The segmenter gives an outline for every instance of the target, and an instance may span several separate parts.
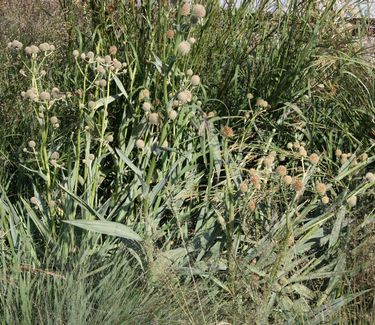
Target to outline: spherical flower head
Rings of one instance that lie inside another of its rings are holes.
[[[143,140],[142,139],[138,139],[135,144],[137,145],[135,146],[139,149],[143,149],[145,146],[145,144]]]
[[[247,95],[247,99],[250,100],[251,100],[255,97],[254,96],[252,93],[248,93]]]
[[[35,205],[38,205],[38,199],[35,197],[31,197],[30,200],[31,203]]]
[[[326,204],[330,203],[328,202],[330,201],[328,196],[324,196],[321,198],[321,202],[326,205]]]
[[[106,64],[110,64],[112,61],[112,59],[110,55],[106,55],[104,58]]]
[[[375,176],[372,172],[368,172],[367,174],[366,172],[365,179],[366,181],[371,183],[374,182],[375,182]]]
[[[114,70],[118,70],[122,69],[123,65],[121,62],[116,59],[114,59],[112,63],[114,68],[116,69]]]
[[[193,70],[192,69],[188,69],[186,72],[187,77],[188,76],[192,76],[193,74]]]
[[[250,176],[257,175],[257,172],[255,168],[250,168],[249,170],[249,174],[252,175]]]
[[[86,54],[84,53],[82,53],[80,57],[83,61],[84,60],[86,59]]]
[[[108,82],[104,79],[100,79],[102,80],[99,80],[99,86],[102,88],[106,87],[107,83]]]
[[[52,116],[50,119],[51,124],[55,124],[58,123],[58,118],[56,116]]]
[[[349,155],[348,157],[348,154],[343,153],[340,158],[340,162],[342,165],[346,163],[348,159]]]
[[[178,108],[179,106],[179,101],[177,100],[173,100],[172,105],[173,108]]]
[[[45,92],[41,92],[40,95],[40,100],[45,101],[49,101],[51,97],[49,92],[43,91]]]
[[[178,47],[178,51],[181,55],[185,56],[186,55],[190,52],[191,48],[191,47],[190,43],[186,41],[182,41],[179,45]]]
[[[304,147],[301,146],[299,149],[299,155],[302,157],[307,157],[307,152]]]
[[[93,61],[95,56],[95,54],[91,51],[90,50],[87,54],[87,58],[91,61]]]
[[[198,86],[200,83],[200,77],[197,75],[193,75],[191,78],[191,84],[194,86]]]
[[[225,138],[232,138],[234,136],[234,132],[232,128],[226,125],[221,128],[221,135]]]
[[[140,101],[145,100],[145,99],[150,98],[150,91],[147,89],[142,89],[139,94],[139,99]]]
[[[199,18],[204,18],[206,14],[206,11],[204,6],[200,4],[197,4],[193,6],[193,15]]]
[[[177,117],[177,111],[173,110],[171,110],[168,115],[170,120],[174,121]]]
[[[295,178],[293,181],[292,185],[295,191],[298,192],[303,190],[304,186],[303,180],[299,179],[300,178]]]
[[[269,156],[268,154],[267,158],[266,156],[263,162],[266,167],[271,167],[274,162],[275,158],[276,157],[270,154]]]
[[[53,44],[50,44],[49,50],[51,51],[55,51],[56,48],[55,47]]]
[[[90,110],[95,108],[95,102],[93,101],[89,101],[88,103],[88,107]]]
[[[79,54],[79,51],[77,50],[73,50],[72,55],[73,53],[74,58],[78,58]]]
[[[319,159],[320,159],[319,155],[315,153],[314,153],[309,156],[309,160],[311,164],[316,165],[319,163]]]
[[[268,106],[268,102],[265,100],[261,98],[258,98],[256,102],[256,106],[257,105],[263,108],[267,108]]]
[[[296,149],[299,149],[301,145],[298,141],[297,141],[293,143],[293,147]]]
[[[192,45],[196,43],[196,39],[194,37],[190,37],[188,40],[188,42]]]
[[[256,210],[257,204],[256,200],[252,199],[248,202],[248,207],[252,213],[253,212]]]
[[[336,149],[335,154],[335,156],[339,158],[342,154],[342,151],[340,149]]]
[[[180,11],[180,15],[183,16],[188,16],[190,14],[191,6],[189,3],[186,2],[181,6]]]
[[[50,49],[50,45],[47,43],[43,43],[39,45],[39,47],[40,51],[45,52],[49,51]]]
[[[106,139],[107,139],[108,142],[113,142],[114,140],[114,136],[111,134],[109,134]]]
[[[286,176],[287,174],[287,168],[284,166],[283,165],[279,165],[276,169],[276,173],[280,176]]]
[[[246,182],[242,182],[239,186],[240,192],[242,193],[246,193],[248,190],[248,186]]]
[[[95,155],[91,153],[92,154],[89,154],[87,158],[92,161],[95,159]]]
[[[167,38],[169,39],[173,39],[174,37],[174,31],[172,30],[168,30],[166,33]]]
[[[190,91],[189,90],[185,90],[181,92],[177,95],[177,99],[183,104],[184,104],[191,101],[192,97],[192,95]]]
[[[143,110],[146,112],[150,112],[152,107],[151,103],[148,102],[144,102],[142,106]]]
[[[56,202],[52,200],[49,200],[48,203],[48,207],[52,209],[56,206]]]
[[[116,55],[118,50],[116,46],[114,45],[112,45],[109,49],[109,51],[110,55],[114,55],[112,56]]]
[[[324,195],[326,192],[327,188],[325,184],[320,182],[316,182],[315,187],[316,192],[321,195]]]
[[[353,195],[351,197],[346,200],[347,204],[351,207],[355,207],[357,203],[357,196]]]
[[[159,123],[159,119],[160,121],[158,113],[152,113],[150,114],[149,115],[149,119],[148,117],[149,124],[154,125],[158,125]]]
[[[287,175],[283,177],[283,182],[287,185],[291,185],[293,181],[293,178],[289,175]]]
[[[362,153],[364,154],[360,155],[359,159],[362,161],[364,161],[364,162],[368,160],[368,154],[366,153]]]
[[[31,54],[36,54],[40,52],[38,51],[40,51],[38,47],[34,45],[31,45],[30,48]]]
[[[51,154],[51,159],[57,160],[61,157],[60,156],[59,152],[55,151]]]
[[[11,42],[11,47],[13,47],[13,48],[18,50],[22,49],[23,45],[22,43],[17,40],[15,40]]]
[[[36,146],[36,145],[35,141],[31,140],[28,142],[28,146],[31,148],[35,148]]]

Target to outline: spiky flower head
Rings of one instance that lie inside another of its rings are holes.
[[[172,30],[168,30],[166,33],[167,38],[169,39],[173,39],[174,35],[174,31]]]
[[[321,198],[321,202],[326,205],[327,204],[328,204],[330,200],[328,196],[324,196]]]
[[[184,104],[191,101],[192,97],[192,95],[190,91],[188,90],[183,90],[185,91],[181,91],[177,96],[177,99],[183,104]]]
[[[148,102],[144,102],[142,106],[143,110],[146,112],[150,112],[152,107],[151,103]]]
[[[44,91],[40,93],[40,100],[45,101],[49,101],[51,97],[49,92]]]
[[[188,42],[192,45],[196,43],[196,39],[194,37],[190,37],[188,40]]]
[[[189,42],[187,41],[183,41],[179,44],[178,48],[178,52],[182,55],[184,56],[186,55],[190,52],[191,48],[191,46]]]
[[[326,192],[327,188],[325,184],[320,182],[316,182],[315,187],[316,192],[321,195],[324,195]]]
[[[245,193],[248,191],[248,184],[246,182],[242,182],[239,186],[240,192]]]
[[[206,14],[206,11],[204,6],[200,4],[197,4],[193,6],[193,15],[199,18],[204,18]]]
[[[28,146],[31,148],[35,148],[36,146],[36,145],[35,141],[31,140],[28,142]]]
[[[58,118],[56,116],[52,116],[50,119],[51,124],[55,124],[58,123]]]
[[[191,84],[194,86],[198,86],[200,83],[200,77],[197,75],[193,75],[191,78]]]
[[[158,113],[152,113],[148,115],[150,116],[149,117],[148,120],[151,125],[158,125],[160,120]]]
[[[147,89],[142,89],[139,94],[139,99],[140,101],[145,100],[145,99],[150,98],[150,91]]]
[[[173,110],[171,110],[168,115],[170,120],[172,120],[172,121],[176,119],[177,117],[177,111]]]
[[[263,108],[267,108],[268,106],[268,102],[265,100],[261,98],[258,98],[256,102],[256,106],[257,105]]]
[[[226,138],[232,138],[234,136],[234,132],[232,128],[226,125],[221,128],[221,135]]]
[[[266,167],[271,167],[274,162],[275,158],[275,156],[271,154],[267,156],[266,156],[263,162]]]
[[[303,190],[304,186],[303,180],[299,178],[294,178],[292,184],[292,185],[294,189],[294,190],[298,192]]]
[[[79,51],[77,50],[73,50],[72,55],[73,53],[74,58],[78,58],[79,54]]]
[[[111,45],[113,46],[110,46],[109,51],[110,55],[114,55],[112,56],[116,55],[118,50],[116,46],[115,45]]]
[[[284,176],[287,175],[287,168],[283,165],[279,165],[276,169],[276,173],[280,176]]]
[[[311,164],[315,165],[319,163],[319,159],[320,159],[319,155],[315,153],[314,153],[309,156],[309,160]]]
[[[191,9],[191,5],[188,3],[186,2],[181,6],[180,11],[180,15],[183,16],[188,16],[190,13]]]

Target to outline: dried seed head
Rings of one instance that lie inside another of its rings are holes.
[[[179,106],[179,101],[177,100],[173,100],[172,105],[173,108],[178,108]]]
[[[183,16],[188,16],[190,13],[191,7],[189,3],[186,2],[181,6],[180,11],[180,15]]]
[[[371,183],[374,182],[375,182],[375,176],[372,172],[368,172],[367,174],[366,172],[365,179],[366,181]]]
[[[150,98],[150,93],[148,89],[144,89],[140,91],[139,96],[139,100],[141,101],[145,99]]]
[[[261,179],[259,175],[255,174],[253,174],[252,176],[251,174],[250,181],[253,185],[257,187],[259,184],[260,186]]]
[[[179,45],[178,47],[178,51],[181,55],[185,56],[186,55],[190,52],[191,48],[191,47],[190,43],[186,41],[182,41]]]
[[[190,37],[188,40],[188,42],[192,45],[196,43],[196,39],[194,37]]]
[[[50,119],[51,124],[55,124],[58,123],[58,118],[56,116],[52,116]]]
[[[39,205],[37,204],[39,203],[37,198],[35,197],[31,197],[30,200],[31,203],[35,205]]]
[[[287,145],[288,150],[289,149],[293,149],[293,143],[289,142]]]
[[[245,193],[248,191],[248,186],[246,182],[242,182],[239,186],[240,192]]]
[[[174,31],[172,30],[168,30],[166,33],[167,38],[169,39],[173,39],[174,35]]]
[[[171,110],[168,115],[170,120],[172,120],[172,121],[176,119],[177,115],[177,112],[175,110]]]
[[[319,163],[319,159],[320,159],[319,155],[315,153],[314,153],[309,156],[309,160],[311,164],[315,165]]]
[[[108,142],[113,142],[114,140],[114,136],[111,134],[109,134],[106,139],[107,139]]]
[[[51,159],[53,159],[57,160],[61,157],[60,156],[59,152],[55,151],[51,154]]]
[[[348,159],[349,155],[344,153],[341,155],[340,162],[342,165],[346,163]]]
[[[359,158],[361,161],[365,161],[364,162],[368,160],[368,154],[364,153],[362,155],[361,154]]]
[[[51,44],[49,50],[51,51],[55,51],[55,49],[56,49],[54,45]]]
[[[179,101],[183,104],[184,104],[191,101],[192,97],[192,95],[190,91],[189,90],[185,90],[181,92],[180,92],[177,97]]]
[[[200,4],[197,4],[193,6],[193,15],[199,18],[204,18],[206,14],[206,11],[204,6]]]
[[[316,192],[321,195],[324,195],[326,192],[327,188],[325,184],[320,182],[316,182],[315,187]]]
[[[12,48],[17,49],[17,50],[22,49],[23,45],[22,43],[17,40],[14,40],[10,43]]]
[[[86,54],[84,53],[82,53],[80,57],[81,57],[82,60],[85,60],[86,58]]]
[[[340,149],[336,149],[335,154],[336,157],[340,157],[342,155],[342,151]]]
[[[357,196],[353,195],[351,197],[346,200],[347,204],[351,207],[355,207],[357,203]]]
[[[280,165],[276,168],[276,172],[279,176],[283,176],[287,175],[287,168],[285,166],[281,165]]]
[[[149,115],[149,119],[148,117],[149,123],[149,124],[154,125],[158,125],[159,123],[159,119],[160,121],[158,113],[152,113],[150,114]]]
[[[91,153],[92,154],[89,154],[87,158],[92,161],[95,159],[95,155]]]
[[[200,77],[197,75],[193,75],[191,78],[191,84],[194,86],[198,86],[200,83]]]
[[[307,157],[307,152],[303,146],[302,145],[299,149],[299,155],[303,157]]]
[[[31,54],[36,54],[40,52],[38,51],[40,51],[38,47],[34,45],[32,45],[31,44],[30,49]]]
[[[296,178],[294,179],[293,180],[292,185],[294,189],[294,190],[298,192],[303,190],[304,186],[303,180],[299,179],[301,178]]]
[[[87,54],[87,58],[92,61],[93,59],[94,61],[95,54],[91,51],[90,50]]]
[[[246,97],[247,97],[248,100],[252,100],[254,97],[255,96],[251,93],[248,93]]]
[[[253,212],[256,210],[257,204],[256,200],[255,199],[251,199],[248,203],[248,207],[252,213]]]
[[[103,88],[106,87],[107,83],[108,82],[104,79],[100,79],[102,80],[99,80],[99,86]]]
[[[148,102],[144,102],[142,106],[143,110],[146,112],[150,112],[152,107],[151,103]]]
[[[55,129],[56,127],[56,129],[59,128],[60,125],[61,124],[57,123],[53,125]]]
[[[230,127],[226,125],[221,128],[221,135],[226,138],[232,138],[234,135],[233,129]]]
[[[299,145],[301,144],[297,141],[293,143],[293,147],[296,149],[299,149],[301,145]]]
[[[164,148],[168,148],[169,144],[167,140],[166,140],[162,143],[161,147]]]
[[[275,158],[274,156],[270,155],[268,155],[263,161],[263,162],[266,167],[271,167],[274,162]]]
[[[187,77],[188,76],[192,76],[193,74],[193,70],[192,69],[188,69],[186,72]]]
[[[57,165],[57,161],[55,159],[51,159],[50,162],[52,166],[56,167]]]
[[[143,140],[142,139],[138,139],[135,144],[137,145],[135,146],[139,149],[143,149],[145,146],[145,144]]]
[[[268,106],[268,102],[265,100],[261,98],[258,98],[256,102],[256,106],[257,105],[263,108],[267,108]]]
[[[35,148],[36,146],[36,145],[35,141],[31,140],[28,142],[28,146],[31,148]]]
[[[49,51],[50,47],[51,46],[47,43],[43,43],[39,45],[39,47],[40,51],[45,52]]]
[[[51,97],[49,92],[43,91],[45,92],[41,92],[40,95],[40,99],[43,101],[49,101]]]
[[[78,58],[79,54],[79,51],[77,50],[73,50],[73,52],[72,52],[74,57],[77,58]]]
[[[326,204],[330,203],[328,202],[330,201],[328,196],[324,196],[321,198],[321,202],[326,205]]]
[[[116,46],[115,45],[111,45],[113,46],[110,46],[109,51],[110,55],[114,55],[112,56],[116,55],[118,50]]]

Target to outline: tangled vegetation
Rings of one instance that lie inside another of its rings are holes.
[[[354,7],[334,1],[290,1],[284,5],[272,0],[229,2],[223,7],[217,2],[149,1],[138,4],[133,1],[54,1],[33,9],[38,16],[21,29],[10,0],[0,12],[3,24],[0,81],[0,190],[0,243],[1,247],[0,314],[4,324],[318,324],[374,321],[374,203],[375,65],[366,54],[366,20],[349,23]]]

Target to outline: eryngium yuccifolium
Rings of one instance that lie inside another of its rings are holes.
[[[285,176],[287,173],[287,168],[285,166],[281,165],[279,165],[276,169],[276,173],[280,176]]]
[[[246,182],[242,182],[239,186],[240,192],[245,193],[248,191],[248,186]]]
[[[148,102],[144,102],[142,106],[143,110],[146,112],[150,112],[152,107],[151,103]]]
[[[181,6],[180,11],[180,15],[183,16],[188,16],[190,13],[191,7],[189,3],[186,2]]]
[[[355,207],[357,203],[357,196],[353,195],[351,197],[346,200],[347,204],[351,207]]]
[[[73,52],[72,53],[75,58],[78,58],[79,55],[79,51],[77,50],[73,50]]]
[[[58,118],[56,116],[52,116],[50,119],[51,124],[55,124],[58,123]]]
[[[292,185],[294,189],[294,190],[298,192],[303,190],[304,186],[303,180],[299,179],[300,178],[295,178],[293,181]]]
[[[186,72],[187,77],[188,76],[192,76],[193,74],[193,70],[192,69],[188,69]]]
[[[179,101],[180,102],[183,104],[187,103],[189,98],[189,96],[186,90],[185,91],[181,91],[177,96],[177,98]]]
[[[35,205],[38,205],[38,199],[35,197],[31,197],[30,200],[31,203]]]
[[[176,119],[177,115],[177,112],[175,110],[171,110],[168,115],[170,120],[172,120],[172,121]]]
[[[90,60],[93,60],[95,56],[95,54],[91,51],[90,50],[87,54],[87,58]]]
[[[51,154],[51,159],[57,160],[61,157],[60,156],[59,152],[55,151]]]
[[[234,132],[232,128],[226,125],[221,128],[221,135],[226,138],[232,138],[234,136]]]
[[[283,182],[287,185],[288,185],[292,184],[293,180],[293,179],[290,175],[286,175],[285,177],[284,175]]]
[[[35,141],[31,140],[28,142],[28,146],[31,148],[35,148],[36,146],[36,145]]]
[[[258,98],[256,102],[256,106],[257,105],[263,108],[267,108],[268,106],[268,102],[265,100],[261,98]]]
[[[319,155],[315,153],[314,153],[309,156],[309,160],[311,164],[315,165],[319,163],[319,159],[320,159]]]
[[[366,172],[365,179],[366,181],[371,183],[374,182],[375,182],[375,176],[372,172],[368,172],[367,174]]]
[[[45,101],[49,101],[51,97],[49,92],[43,91],[45,92],[41,92],[40,95],[40,100]]]
[[[150,91],[147,89],[142,89],[139,94],[139,99],[140,101],[145,100],[145,99],[150,98]]]
[[[200,77],[197,75],[193,75],[191,78],[191,84],[194,86],[198,86],[200,83]]]
[[[149,114],[148,120],[151,125],[158,125],[159,123],[159,117],[158,113],[153,113]]]
[[[194,37],[190,37],[188,40],[188,42],[192,45],[196,43],[196,39]]]
[[[143,149],[145,146],[145,144],[143,140],[142,139],[138,139],[135,144],[137,145],[135,146],[139,149]]]
[[[173,39],[174,35],[174,31],[172,30],[168,30],[166,33],[167,38],[169,39]]]
[[[111,55],[116,55],[117,53],[117,47],[114,45],[112,45],[109,49],[110,56]]]
[[[193,6],[193,15],[199,18],[204,18],[206,14],[206,11],[204,6],[200,4],[197,4]]]
[[[320,182],[316,182],[315,187],[316,192],[321,195],[324,195],[326,192],[327,188],[325,184]]]
[[[191,47],[190,43],[186,41],[182,41],[179,45],[178,47],[178,51],[181,55],[185,56],[186,55],[190,52]]]
[[[328,196],[324,196],[321,198],[321,202],[326,205],[326,204],[330,203],[328,202],[330,201]]]

